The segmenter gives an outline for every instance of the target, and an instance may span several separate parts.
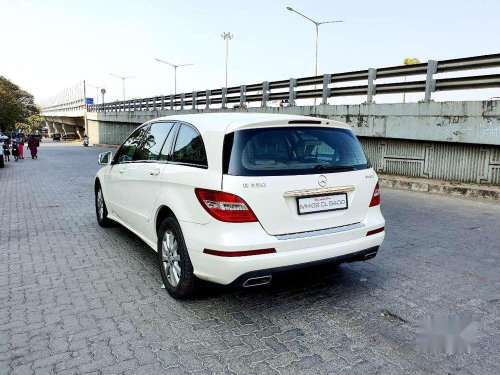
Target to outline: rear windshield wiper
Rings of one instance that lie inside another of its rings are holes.
[[[319,164],[314,167],[314,170],[319,171],[352,171],[356,170],[356,168],[352,166],[341,166],[327,165],[323,165]]]

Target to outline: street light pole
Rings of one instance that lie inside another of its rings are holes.
[[[319,31],[319,24],[316,23],[316,33],[315,50],[315,76],[317,76],[318,72],[318,49]]]
[[[319,22],[314,20],[310,18],[290,7],[286,7],[286,9],[299,15],[308,20],[314,24],[316,29],[315,51],[315,76],[319,75],[318,74],[318,48],[319,30],[319,26],[330,23],[341,23],[345,21],[341,20],[335,20]]]
[[[134,76],[123,77],[112,73],[109,74],[111,75],[118,78],[122,79],[122,83],[123,97],[123,101],[125,101],[125,81],[126,79],[135,78]]]
[[[228,42],[235,36],[229,32],[224,32],[221,34],[221,38],[226,41],[226,46],[225,65],[225,86],[227,89],[228,83]]]
[[[177,68],[180,67],[186,66],[190,66],[194,65],[193,63],[185,64],[173,64],[162,60],[157,58],[154,59],[157,61],[163,63],[170,66],[174,68],[174,96],[175,96],[177,91],[176,88],[177,85],[176,84],[177,81],[176,76]]]

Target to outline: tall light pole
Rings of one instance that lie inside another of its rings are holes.
[[[125,101],[125,81],[126,79],[135,78],[134,76],[123,77],[112,73],[109,74],[111,75],[118,78],[122,79],[123,98],[123,101]]]
[[[226,41],[226,45],[225,64],[225,87],[229,86],[228,85],[228,44],[229,40],[233,39],[234,35],[229,32],[224,32],[221,34],[221,38]]]
[[[319,30],[319,26],[330,23],[338,23],[345,22],[342,20],[335,20],[320,22],[314,20],[310,18],[290,7],[286,7],[286,9],[292,12],[294,12],[306,19],[312,22],[315,26],[316,31],[315,50],[315,76],[319,75],[318,74],[318,48]]]
[[[185,64],[179,64],[177,65],[155,58],[156,61],[166,64],[174,68],[174,95],[176,95],[176,83],[177,81],[176,76],[176,72],[178,67],[189,66],[195,65],[193,63]]]

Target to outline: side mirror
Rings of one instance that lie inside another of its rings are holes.
[[[98,164],[103,165],[108,165],[111,163],[112,159],[112,152],[110,151],[107,152],[99,154],[98,160]]]

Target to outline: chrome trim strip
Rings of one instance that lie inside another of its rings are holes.
[[[348,231],[363,228],[366,226],[362,223],[356,223],[352,224],[338,227],[312,231],[295,233],[290,234],[278,235],[274,236],[279,240],[285,240],[302,238],[319,236],[324,235],[331,234]]]
[[[328,194],[350,192],[355,190],[355,186],[351,185],[346,186],[342,186],[325,188],[310,189],[290,191],[285,192],[283,195],[285,198],[294,197],[303,197]]]

